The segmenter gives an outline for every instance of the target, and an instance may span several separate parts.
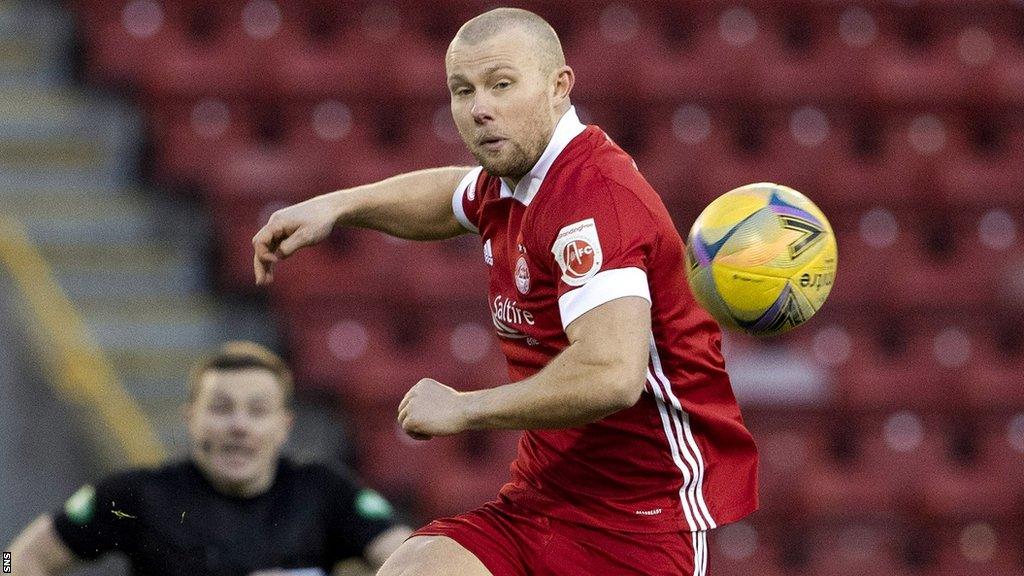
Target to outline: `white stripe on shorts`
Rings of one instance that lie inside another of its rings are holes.
[[[693,576],[706,576],[707,570],[707,531],[701,531],[699,532],[691,532],[691,537],[694,554],[694,569]]]

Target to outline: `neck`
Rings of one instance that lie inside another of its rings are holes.
[[[196,466],[202,474],[204,478],[218,493],[228,496],[239,498],[254,498],[267,492],[274,482],[276,475],[276,466],[257,477],[241,483],[228,481],[218,478],[197,461]]]

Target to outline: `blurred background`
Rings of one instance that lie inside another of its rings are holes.
[[[423,167],[472,163],[450,120],[442,60],[448,42],[462,22],[494,5],[481,1],[177,0],[0,1],[0,509],[0,542],[7,542],[37,513],[56,508],[79,484],[115,470],[186,453],[179,413],[187,365],[226,338],[253,338],[283,352],[297,373],[301,421],[290,450],[301,457],[343,460],[405,510],[412,523],[469,509],[491,498],[506,478],[518,434],[477,433],[419,444],[404,438],[393,421],[398,400],[417,379],[427,375],[462,389],[496,386],[508,380],[485,302],[485,271],[476,237],[423,245],[348,229],[286,263],[268,291],[253,287],[250,238],[273,210],[316,194]],[[762,511],[711,536],[711,568],[714,575],[848,574],[1001,575],[1024,574],[1024,260],[1020,230],[1024,217],[1024,2],[1005,0],[726,0],[536,2],[511,4],[534,10],[555,26],[578,77],[574,100],[584,121],[599,124],[633,157],[669,207],[683,235],[709,200],[740,184],[771,180],[802,190],[828,214],[839,240],[840,268],[830,300],[816,318],[786,337],[759,341],[728,334],[725,352],[738,397],[761,451]]]

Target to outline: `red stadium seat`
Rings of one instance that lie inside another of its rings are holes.
[[[972,353],[971,360],[965,368],[961,394],[964,402],[970,406],[985,410],[1024,410],[1024,398],[1020,392],[1020,368],[1022,360],[1022,353],[1020,349],[1010,350],[1000,347],[997,340],[1008,336],[997,334],[998,324],[973,330],[972,334]],[[1005,330],[1014,330],[1019,323],[1015,316],[1009,316]]]
[[[495,450],[491,457],[483,461],[477,461],[464,455],[450,460],[434,460],[428,464],[426,477],[431,480],[424,482],[420,492],[425,510],[433,517],[443,517],[457,514],[476,508],[489,501],[496,499],[499,490],[510,479],[510,463],[515,457],[515,450]]]
[[[936,31],[941,15],[927,10],[921,10],[911,13],[898,15],[892,12],[881,13],[880,26],[882,32],[873,47],[867,89],[880,102],[899,105],[956,101],[963,99],[967,92],[955,56],[955,37]]]
[[[1013,115],[989,114],[992,130],[999,130],[999,140],[991,145],[991,151],[971,149],[969,144],[959,141],[956,152],[945,157],[940,167],[939,176],[946,203],[977,208],[997,204],[1018,207],[1024,205],[1024,198],[1019,192],[1020,182],[1024,180],[1024,168],[1019,160],[1019,151],[1024,144],[1024,123]],[[964,119],[959,127],[960,138],[966,138],[968,129],[980,130]]]
[[[249,145],[256,136],[252,106],[240,101],[226,101],[216,98],[154,100],[148,108],[149,130],[154,146],[154,167],[157,179],[168,184],[187,184],[208,186],[211,182],[213,169],[221,163],[224,157]]]
[[[267,82],[266,75],[261,67],[265,53],[274,53],[269,44],[256,44],[238,27],[230,27],[222,37],[210,43],[202,43],[183,37],[175,37],[147,58],[148,65],[139,71],[139,85],[147,94],[157,97],[186,97],[199,93],[205,93],[228,97],[252,97]]]
[[[460,451],[458,438],[436,438],[429,441],[415,441],[402,431],[397,421],[397,405],[356,413],[351,423],[350,430],[357,449],[358,470],[370,485],[378,487],[386,493],[407,493],[414,494],[421,491],[424,479],[429,477],[433,461],[449,462],[458,457]]]
[[[864,49],[854,48],[842,42],[834,30],[839,18],[838,11],[832,8],[813,7],[797,4],[771,15],[768,20],[771,28],[764,33],[764,41],[758,43],[759,58],[756,66],[752,66],[754,94],[765,102],[801,103],[814,102],[845,102],[851,100],[851,88],[863,85],[867,71]]]
[[[929,475],[924,482],[923,492],[926,509],[931,513],[944,518],[959,519],[978,519],[1010,521],[1014,519],[1016,512],[1014,508],[1024,493],[1021,488],[986,470],[963,470],[954,472],[946,471]]]
[[[90,58],[86,59],[86,71],[90,78],[101,83],[126,84],[137,87],[140,80],[153,66],[154,61],[195,42],[214,42],[222,33],[233,16],[237,17],[241,4],[237,1],[210,3],[188,1],[150,2],[75,0],[72,4],[76,10],[86,45],[90,52]]]
[[[300,380],[315,388],[336,390],[342,400],[354,406],[371,406],[398,401],[419,378],[431,377],[462,391],[507,384],[508,378],[488,316],[477,316],[458,303],[446,302],[440,305],[418,304],[397,294],[390,298],[390,307],[360,305],[358,296],[349,293],[346,300],[333,305],[321,300],[316,307],[298,306],[280,309],[287,329],[296,342],[297,370]],[[347,294],[336,287],[336,293]]]
[[[893,545],[897,538],[892,527],[879,523],[842,523],[825,526],[814,534],[815,546],[806,569],[807,573],[817,576],[847,576],[853,574],[881,574],[897,576],[908,576],[913,573],[898,561]]]
[[[935,576],[955,576],[965,574],[977,574],[1002,575],[1019,574],[1024,566],[1024,552],[1021,547],[1022,536],[1019,523],[994,522],[990,519],[977,519],[973,521],[957,522],[947,526],[941,532],[942,545],[938,546],[938,555],[934,572]]]

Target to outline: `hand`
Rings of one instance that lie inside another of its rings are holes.
[[[465,410],[466,395],[432,379],[424,378],[411,388],[400,403],[398,421],[406,433],[416,440],[427,440],[434,436],[444,436],[456,434],[467,429],[467,418]]]
[[[267,222],[252,239],[254,250],[254,269],[257,285],[268,285],[273,279],[273,264],[286,258],[300,248],[318,243],[330,234],[336,220],[326,197],[318,197],[274,212]]]

